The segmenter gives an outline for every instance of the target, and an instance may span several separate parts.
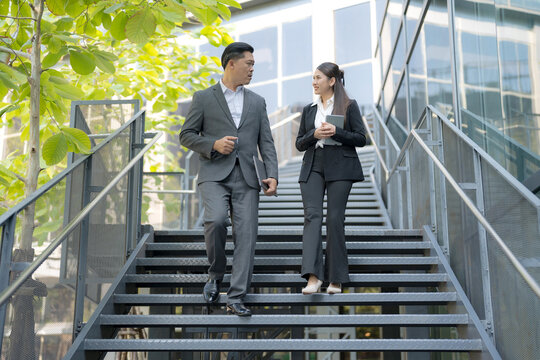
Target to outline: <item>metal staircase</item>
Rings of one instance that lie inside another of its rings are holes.
[[[290,144],[297,132],[298,113],[273,125],[278,153],[281,158],[279,197],[260,197],[259,231],[252,288],[245,300],[255,314],[249,318],[224,315],[225,293],[217,306],[207,307],[201,294],[206,278],[207,263],[202,229],[155,231],[150,225],[141,226],[144,173],[142,159],[163,134],[144,133],[145,111],[138,108],[138,101],[72,102],[72,126],[86,130],[94,141],[92,154],[71,158],[66,169],[28,198],[0,216],[0,321],[1,357],[10,360],[38,353],[41,359],[111,359],[114,355],[141,352],[150,360],[229,358],[262,359],[429,359],[537,359],[539,320],[534,316],[540,308],[540,286],[538,282],[538,240],[540,236],[540,201],[433,107],[428,106],[401,148],[374,108],[369,135],[373,145],[358,151],[367,179],[353,186],[346,213],[346,231],[351,277],[342,294],[300,295],[305,282],[300,276],[303,211],[297,178],[301,161]],[[43,245],[25,262],[14,256],[20,244],[20,216],[36,205],[36,223],[50,226],[61,219],[59,227],[38,229]],[[174,192],[195,200],[195,189],[188,188],[196,177],[183,174],[183,188]],[[36,293],[33,283],[46,282],[46,292]],[[231,254],[234,247],[229,243],[226,250]],[[223,292],[229,283],[225,276]]]
[[[299,293],[306,280],[300,279],[302,218],[300,195],[295,173],[299,168],[298,162],[291,162],[283,169],[277,198],[261,196],[260,227],[251,293],[244,299],[255,315],[247,319],[224,314],[226,295],[222,294],[218,306],[207,307],[200,293],[206,280],[207,261],[202,230],[148,232],[132,254],[124,269],[124,275],[118,278],[112,289],[77,338],[66,359],[98,359],[105,352],[168,352],[156,358],[198,359],[226,352],[229,358],[284,358],[282,353],[292,352],[293,358],[304,359],[304,352],[350,352],[353,358],[359,353],[381,352],[387,354],[394,352],[412,353],[424,352],[479,353],[488,346],[473,325],[479,322],[474,312],[458,311],[468,302],[442,254],[428,230],[390,230],[388,217],[369,179],[354,186],[349,203],[346,231],[351,279],[343,294],[331,295],[324,293],[306,296]],[[147,338],[127,339],[120,335],[125,328],[149,329]],[[356,336],[365,327],[376,329],[381,336]],[[361,153],[364,166],[372,159],[372,152]],[[231,254],[234,246],[228,242],[227,251]],[[224,281],[225,290],[230,278],[226,275]],[[134,316],[131,309],[139,309]]]

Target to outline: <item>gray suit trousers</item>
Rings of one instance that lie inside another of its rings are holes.
[[[208,259],[210,266],[208,272],[211,279],[222,280],[226,270],[227,260],[225,250],[229,212],[231,217],[234,248],[230,286],[228,293],[228,304],[241,302],[249,289],[253,271],[254,257],[258,226],[258,213],[259,191],[251,187],[247,184],[237,163],[229,175],[222,181],[209,181],[198,184],[204,205],[204,233]]]

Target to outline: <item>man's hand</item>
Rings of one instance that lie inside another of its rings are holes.
[[[336,131],[336,129],[334,125],[323,121],[321,127],[317,128],[314,134],[314,137],[318,139],[324,139],[329,138],[334,135],[335,135]]]
[[[265,195],[268,196],[276,195],[277,187],[277,180],[273,178],[266,178],[268,179],[263,179],[262,182],[269,186],[268,187],[266,190],[263,189]]]
[[[227,155],[233,152],[235,145],[235,141],[239,138],[232,136],[224,136],[224,137],[214,142],[213,149],[214,150],[224,155]]]

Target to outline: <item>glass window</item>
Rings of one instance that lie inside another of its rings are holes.
[[[282,106],[290,106],[299,105],[304,106],[313,101],[312,75],[300,78],[284,81],[282,85]]]
[[[427,76],[442,79],[451,79],[450,47],[449,46],[449,32],[448,28],[432,24],[425,24],[424,35],[425,33],[426,53]]]
[[[372,70],[371,63],[364,64],[358,65],[343,68],[345,75],[345,87],[349,96],[357,101],[360,107],[371,107],[373,100]]]
[[[270,84],[255,86],[249,86],[249,89],[253,91],[264,98],[266,102],[267,112],[269,114],[277,110],[278,106],[277,97],[277,84],[274,83]]]
[[[387,1],[385,0],[376,0],[376,9],[377,29],[377,34],[378,34],[381,27],[383,16],[384,18],[384,13],[386,6]]]
[[[405,87],[405,83],[403,83],[398,92],[397,98],[392,111],[392,116],[398,120],[404,129],[408,129],[407,116],[407,104]]]
[[[405,62],[405,55],[404,32],[402,31],[399,36],[394,55],[392,62],[392,68],[391,70],[393,75],[394,81],[395,86],[397,87],[400,76]]]
[[[200,46],[200,50],[199,51],[203,54],[210,56],[214,56],[220,59],[222,54],[225,49],[225,46],[216,47],[211,44],[207,43]]]
[[[407,38],[407,46],[410,48],[420,16],[423,6],[423,0],[410,0],[407,10],[406,16]]]
[[[312,41],[311,18],[306,18],[306,19],[291,23],[283,23],[283,75],[286,76],[304,72],[310,72],[312,69]]]
[[[425,77],[416,76],[411,74],[409,77],[409,83],[411,102],[411,123],[414,125],[419,119],[423,111],[427,104],[427,86]]]
[[[336,60],[338,64],[344,64],[352,62],[372,58],[371,52],[370,11],[370,2],[364,3],[334,11],[335,37],[335,46]]]
[[[253,82],[263,81],[277,78],[277,28],[275,27],[265,29],[245,34],[244,34],[239,37],[239,41],[245,42],[254,47],[255,69],[253,78]]]

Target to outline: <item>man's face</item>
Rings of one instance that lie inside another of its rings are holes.
[[[231,73],[234,80],[237,85],[245,85],[249,84],[252,78],[253,74],[255,61],[252,53],[248,51],[243,52],[244,57],[233,60],[230,60],[231,69]]]

